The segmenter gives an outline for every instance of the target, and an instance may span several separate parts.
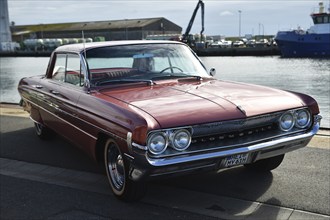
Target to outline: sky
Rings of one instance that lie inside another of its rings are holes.
[[[9,20],[15,22],[16,25],[57,23],[112,20],[163,17],[181,26],[184,32],[186,29],[193,12],[199,0],[89,0],[8,0]],[[313,24],[310,15],[313,11],[318,11],[318,3],[323,0],[254,0],[203,0],[205,7],[205,35],[239,36],[239,19],[241,22],[241,35],[249,34],[256,35],[261,34],[270,35],[274,35],[280,30],[285,30],[294,29],[299,26],[306,30]],[[191,33],[199,33],[201,29],[201,14],[198,10]],[[328,7],[330,0],[324,0],[324,4]]]

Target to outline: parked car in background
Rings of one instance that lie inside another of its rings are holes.
[[[246,44],[247,47],[255,47],[256,45],[256,40],[252,39],[250,40],[248,40]]]
[[[117,198],[128,201],[137,200],[143,196],[147,188],[146,182],[152,178],[221,169],[242,165],[249,169],[269,171],[279,166],[287,152],[306,146],[318,129],[321,118],[317,102],[308,95],[243,83],[222,81],[214,78],[215,69],[208,71],[193,51],[183,43],[171,41],[113,41],[70,45],[58,47],[51,56],[45,75],[23,78],[19,83],[18,90],[22,98],[22,105],[29,113],[35,125],[36,134],[41,138],[46,138],[52,135],[51,130],[65,137],[97,161],[104,164],[111,189]]]
[[[266,39],[260,39],[257,41],[256,42],[255,46],[258,47],[267,47],[269,43],[270,42]]]
[[[233,47],[245,47],[245,43],[243,41],[239,40],[234,42],[233,43]]]

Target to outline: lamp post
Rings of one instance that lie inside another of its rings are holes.
[[[260,36],[260,27],[262,27],[262,37],[264,37],[264,25],[261,23],[259,23],[259,38]]]
[[[239,10],[238,9],[239,15],[239,38],[241,38],[241,12],[243,11]]]

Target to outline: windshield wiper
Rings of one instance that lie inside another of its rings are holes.
[[[199,81],[201,81],[203,78],[201,76],[191,75],[186,75],[181,77],[182,78],[195,78]]]
[[[168,74],[164,75],[161,75],[153,77],[152,80],[159,79],[174,78],[195,78],[200,81],[201,79],[202,81],[202,77],[200,76],[193,75],[181,74]]]
[[[94,84],[97,86],[108,84],[112,84],[125,83],[134,83],[145,82],[150,86],[154,85],[155,83],[151,80],[135,79],[116,79],[118,80],[113,80],[99,81]]]

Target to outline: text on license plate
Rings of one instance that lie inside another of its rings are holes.
[[[244,153],[246,154],[239,154],[230,156],[226,158],[225,159],[225,167],[236,166],[234,165],[239,165],[247,163],[248,159],[248,153]]]

